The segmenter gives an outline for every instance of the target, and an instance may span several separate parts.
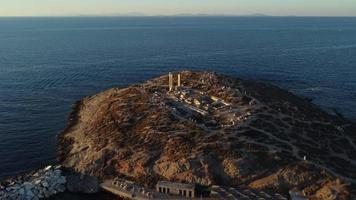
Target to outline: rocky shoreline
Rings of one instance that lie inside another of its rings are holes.
[[[100,190],[99,185],[99,181],[94,177],[79,174],[69,171],[58,164],[54,164],[29,172],[13,177],[6,178],[0,182],[0,200],[37,200],[41,199],[60,200],[64,199],[69,200],[92,200],[101,199],[105,200],[120,199],[115,196]]]
[[[36,200],[46,198],[65,191],[66,189],[66,184],[67,180],[63,173],[62,167],[59,165],[55,166],[48,166],[42,169],[20,176],[16,178],[8,179],[4,181],[0,184],[0,199],[3,200],[7,199],[14,200],[18,199],[29,200]]]

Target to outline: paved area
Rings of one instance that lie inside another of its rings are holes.
[[[267,194],[266,192],[240,188],[236,188],[220,186],[214,185],[216,186],[212,186],[213,195],[220,199],[233,200],[249,200],[253,199],[260,200],[288,200],[288,198],[281,195],[277,193],[273,194]]]

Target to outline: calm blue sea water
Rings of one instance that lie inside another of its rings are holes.
[[[334,108],[351,118],[356,119],[356,18],[290,18],[208,17],[204,18],[194,17],[155,17],[151,18],[139,17],[123,18],[0,18],[0,177],[15,174],[38,166],[42,163],[55,159],[56,134],[65,128],[66,116],[73,102],[87,95],[91,95],[107,88],[140,82],[171,70],[212,70],[244,78],[255,79],[276,84],[293,92],[313,98],[314,102],[327,109]]]

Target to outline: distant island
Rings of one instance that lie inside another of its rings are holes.
[[[130,12],[128,13],[114,13],[102,15],[78,15],[78,17],[274,17],[276,16],[259,13],[242,15],[228,14],[221,14],[217,13],[215,14],[195,13],[182,13],[166,15],[151,15],[143,13],[137,12]],[[280,17],[292,17],[290,16],[277,16]],[[74,16],[71,17],[75,17],[75,14]]]
[[[215,185],[229,188],[234,187],[288,196],[293,192],[310,199],[355,199],[356,161],[356,127],[354,123],[339,116],[328,114],[309,101],[272,85],[227,76],[209,72],[198,72],[184,71],[155,78],[144,83],[129,86],[125,88],[113,88],[77,102],[70,116],[67,129],[59,135],[58,157],[60,162],[65,168],[78,173],[96,177],[101,181],[118,179],[132,181],[136,184],[153,189],[159,181],[192,184],[208,187]]]

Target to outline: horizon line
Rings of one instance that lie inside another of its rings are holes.
[[[271,15],[259,14],[253,15],[255,14],[247,15],[239,15],[217,14],[185,14],[163,15],[144,15],[146,14],[138,15],[127,15],[123,14],[111,15],[93,15],[87,14],[89,15],[28,15],[20,16],[22,15],[6,16],[1,16],[0,14],[0,18],[32,18],[40,18],[48,17],[46,18],[54,17],[59,17],[57,18],[64,17],[62,18],[69,17],[104,17],[102,18],[109,17],[262,17],[260,18],[267,17],[356,17],[356,15]]]

